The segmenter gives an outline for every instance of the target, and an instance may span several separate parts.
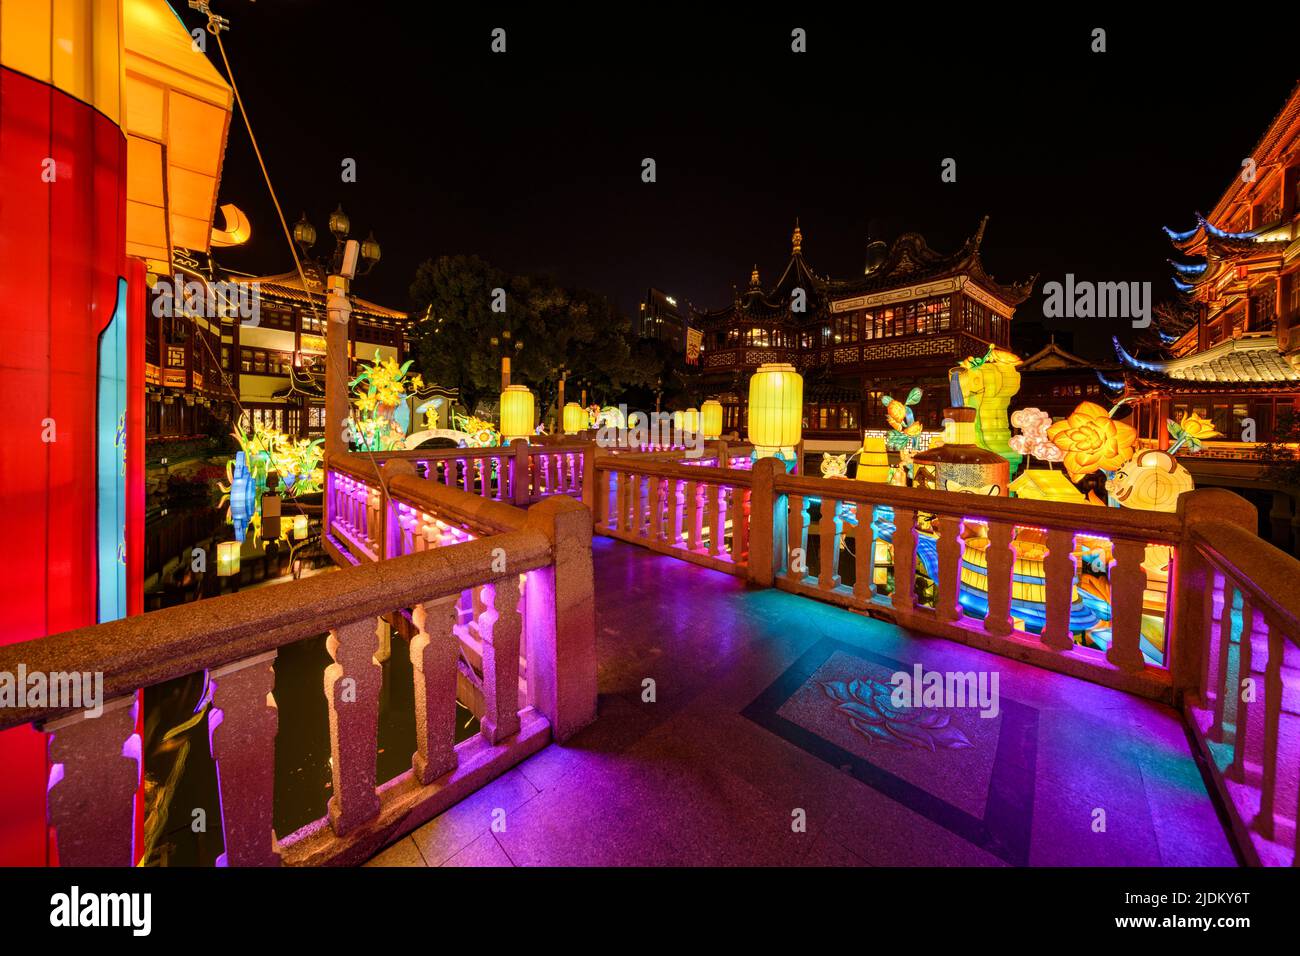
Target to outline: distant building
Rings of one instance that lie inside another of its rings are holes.
[[[775,284],[765,287],[755,266],[745,292],[737,291],[729,308],[693,313],[689,324],[704,331],[704,346],[697,388],[703,398],[716,398],[724,405],[724,429],[744,434],[747,426],[747,382],[761,363],[788,362],[804,374],[804,435],[806,451],[859,448],[863,431],[885,428],[884,395],[904,398],[915,385],[925,392],[914,414],[928,429],[937,430],[949,399],[948,372],[966,356],[984,355],[991,345],[1009,349],[1011,321],[1017,306],[1029,296],[1033,280],[1011,285],[1000,284],[985,272],[979,255],[987,219],[959,250],[947,256],[933,251],[919,234],[906,233],[890,244],[870,243],[863,277],[838,281],[815,274],[802,256],[803,234],[796,224],[789,261]]]
[[[645,299],[641,304],[634,322],[634,333],[640,337],[656,339],[672,346],[676,350],[684,352],[687,324],[675,298],[658,289],[650,288]]]
[[[1058,345],[1053,338],[1041,349],[1024,360],[1017,368],[1021,378],[1020,387],[1015,400],[1016,408],[1038,408],[1059,419],[1066,417],[1084,400],[1110,408],[1122,387],[1118,363],[1100,363],[1077,356]]]

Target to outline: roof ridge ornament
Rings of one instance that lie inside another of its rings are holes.
[[[802,243],[802,234],[798,217],[796,217],[796,224],[792,236],[792,255],[801,255]]]

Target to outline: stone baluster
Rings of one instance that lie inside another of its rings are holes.
[[[663,479],[652,475],[649,479],[648,502],[649,519],[648,528],[648,537],[651,542],[657,542],[662,540],[663,532],[661,491]]]
[[[49,736],[48,753],[51,771],[47,794],[47,818],[56,831],[59,864],[64,867],[130,867],[135,865],[134,847],[135,795],[141,779],[141,743],[135,732],[135,694],[104,702],[102,715],[91,719],[82,711],[43,723],[39,728]]]
[[[1144,666],[1144,660],[1140,647],[1141,623],[1144,591],[1146,586],[1146,572],[1142,567],[1146,546],[1142,541],[1118,539],[1113,544],[1114,561],[1110,570],[1110,582],[1112,613],[1112,642],[1106,654],[1107,660],[1115,666],[1128,671],[1140,671]]]
[[[896,507],[894,511],[895,529],[893,536],[894,586],[892,601],[895,612],[909,615],[914,611],[915,601],[915,567],[916,535],[914,510]]]
[[[382,671],[374,656],[380,651],[377,619],[366,618],[331,630],[326,647],[333,661],[324,671],[324,688],[328,704],[331,747],[333,794],[328,803],[329,816],[336,834],[343,835],[378,815],[379,800],[376,790],[377,727]]]
[[[789,495],[788,515],[787,550],[784,556],[785,577],[798,583],[807,575],[807,541],[809,522],[807,499],[799,495]],[[802,570],[796,570],[796,564],[802,565]],[[795,550],[799,550],[799,556],[794,555]]]
[[[821,504],[821,515],[819,523],[819,571],[818,586],[820,590],[827,591],[834,590],[841,582],[838,566],[839,553],[843,534],[843,523],[840,500],[823,496]]]
[[[490,605],[479,618],[479,630],[482,641],[482,660],[485,713],[481,720],[481,731],[488,742],[496,744],[518,732],[520,725],[518,710],[519,661],[522,618],[519,609],[520,593],[518,576],[508,576],[484,589],[490,597]]]
[[[874,592],[873,582],[875,567],[874,556],[875,548],[874,533],[872,528],[873,506],[868,502],[858,502],[856,507],[857,511],[857,523],[854,535],[854,564],[855,570],[854,597],[867,603],[872,599]]]
[[[721,529],[722,525],[720,519],[722,515],[719,502],[720,486],[702,482],[701,487],[704,500],[704,525],[708,534],[707,551],[708,555],[717,555],[720,550]]]
[[[935,610],[936,619],[943,622],[954,622],[960,619],[963,613],[959,600],[961,565],[964,549],[962,535],[964,520],[958,515],[944,514],[936,517],[934,524],[939,534],[937,547],[938,577]]]
[[[1243,598],[1242,619],[1238,658],[1238,678],[1232,692],[1236,698],[1236,714],[1233,740],[1232,761],[1225,771],[1225,776],[1243,784],[1246,780],[1245,771],[1248,743],[1250,701],[1244,691],[1244,682],[1252,677],[1252,654],[1256,612],[1253,602]]]
[[[415,606],[411,617],[418,632],[410,642],[410,657],[413,667],[417,749],[412,758],[412,769],[417,782],[427,785],[456,768],[457,762],[455,749],[458,640],[454,630],[458,620],[457,595],[449,595]]]
[[[274,666],[275,650],[214,669],[209,674],[213,686],[212,707],[208,715],[209,745],[216,768],[225,850],[216,860],[216,866],[278,866],[280,861],[273,828],[275,759],[278,713],[273,694],[275,679]]]
[[[732,489],[732,559],[737,563],[744,563],[748,559],[751,501],[751,489],[737,487]]]
[[[1070,530],[1052,529],[1047,534],[1048,553],[1044,563],[1045,583],[1045,624],[1040,635],[1040,643],[1054,650],[1061,651],[1071,649],[1074,645],[1070,624],[1070,616],[1074,593],[1074,582],[1077,568],[1074,553],[1074,535]]]
[[[1269,840],[1276,839],[1276,818],[1275,814],[1282,706],[1283,684],[1281,672],[1286,642],[1283,630],[1266,618],[1268,656],[1265,667],[1264,694],[1264,739],[1259,810],[1252,824],[1255,830]],[[1295,859],[1300,862],[1300,854]]]
[[[998,636],[1009,636],[1014,628],[1011,612],[1012,581],[1015,555],[1012,543],[1015,528],[1007,522],[990,520],[988,524],[988,546],[986,550],[988,609],[983,628],[987,633]]]
[[[683,482],[679,479],[668,479],[667,486],[668,510],[668,539],[671,546],[676,547],[681,544],[681,538],[683,517],[682,513],[684,505]]]
[[[687,549],[693,551],[699,549],[701,536],[701,514],[700,487],[699,482],[693,479],[688,479],[685,484],[683,505],[684,513],[683,518],[687,535]]]

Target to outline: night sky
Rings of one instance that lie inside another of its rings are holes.
[[[420,260],[445,254],[474,253],[511,272],[544,272],[605,294],[630,314],[651,285],[703,308],[725,305],[755,263],[769,283],[786,263],[796,216],[803,229],[805,259],[817,272],[840,279],[861,275],[866,241],[917,230],[941,253],[956,249],[986,213],[985,268],[1004,281],[1041,277],[1016,319],[1040,320],[1043,282],[1071,273],[1098,281],[1151,280],[1157,300],[1171,295],[1168,243],[1159,227],[1190,228],[1230,183],[1297,81],[1283,30],[1273,52],[1246,20],[1192,28],[1092,14],[1073,17],[1038,8],[1014,29],[981,17],[952,22],[915,5],[911,22],[888,20],[872,5],[857,13],[767,15],[651,5],[608,7],[599,19],[507,13],[448,14],[443,4],[212,1],[232,23],[223,40],[290,225],[304,209],[325,239],[327,215],[341,200],[359,239],[372,227],[383,246],[383,262],[355,286],[358,294],[397,308],[409,307],[408,286]],[[254,240],[218,256],[229,267],[264,273],[291,269],[291,259],[240,119],[234,116],[219,201],[239,204],[253,219]],[[1109,355],[1109,335],[1127,324],[1118,320],[1081,325],[1073,346],[1084,354]],[[790,53],[790,30],[808,30],[808,53]],[[1091,29],[1106,27],[1108,53],[1090,53]],[[490,53],[490,31],[507,29],[507,54]],[[357,160],[357,183],[341,182],[343,158]],[[644,157],[656,159],[658,182],[640,181]],[[941,182],[941,162],[957,160],[957,183]],[[182,19],[197,27],[202,15],[182,8]]]

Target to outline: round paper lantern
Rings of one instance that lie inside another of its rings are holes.
[[[523,385],[510,385],[500,396],[500,427],[503,439],[507,441],[513,438],[526,438],[532,435],[534,430],[535,412],[534,395]]]
[[[563,415],[563,430],[565,434],[572,435],[585,430],[588,424],[588,416],[586,410],[576,402],[569,402],[564,406]]]
[[[225,577],[237,574],[240,570],[240,550],[241,546],[238,541],[224,541],[217,544],[217,560],[218,566],[217,570],[218,576]]]
[[[760,457],[770,457],[782,452],[792,455],[794,446],[800,442],[803,399],[803,381],[792,365],[783,363],[771,363],[760,366],[750,380],[748,412],[748,437]]]
[[[717,439],[721,435],[723,424],[723,408],[720,402],[711,399],[703,402],[700,409],[703,433],[706,439]]]

